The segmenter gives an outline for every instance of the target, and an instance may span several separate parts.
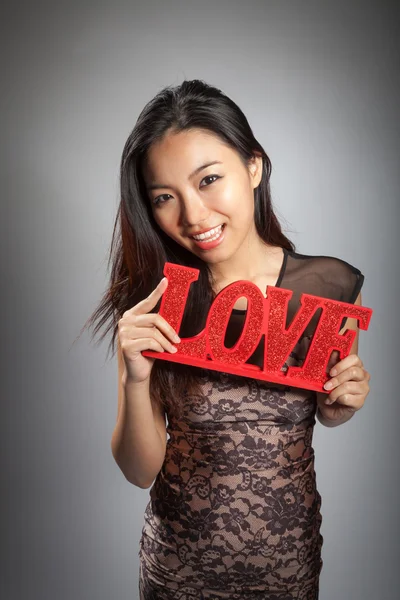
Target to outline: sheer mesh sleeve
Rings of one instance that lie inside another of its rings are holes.
[[[324,270],[323,278],[328,279],[329,280],[329,284],[336,288],[335,295],[338,300],[349,303],[354,303],[358,296],[364,281],[364,276],[358,268],[343,260],[331,257],[326,264],[320,263],[319,267]]]
[[[340,259],[332,259],[334,262],[330,265],[331,269],[329,271],[330,275],[334,280],[337,287],[338,299],[344,302],[354,304],[361,290],[364,280],[364,276],[358,268],[347,262]],[[347,322],[347,316],[342,321],[340,329],[343,329]]]
[[[292,290],[293,296],[289,302],[287,322],[288,327],[300,306],[300,300],[302,292],[349,303],[354,303],[362,287],[364,280],[364,276],[358,268],[342,259],[331,256],[324,256],[306,255],[294,252],[288,252],[286,266],[280,287]],[[320,315],[319,309],[305,331],[305,335],[310,335],[315,328]],[[348,318],[344,318],[340,328],[345,325]]]
[[[364,276],[359,269],[347,263],[348,267],[345,280],[343,282],[343,301],[350,303],[354,303],[356,300],[360,292],[364,282]]]

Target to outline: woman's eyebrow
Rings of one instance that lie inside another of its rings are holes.
[[[222,161],[210,161],[198,167],[189,175],[189,179],[190,179],[199,173],[199,172],[208,167],[215,164],[222,164]],[[151,190],[165,188],[171,187],[172,186],[158,184],[158,183],[157,183],[146,186],[149,191]]]

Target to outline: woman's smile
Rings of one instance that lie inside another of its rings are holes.
[[[194,236],[190,236],[193,241],[198,248],[206,250],[211,249],[221,244],[225,236],[225,230],[226,224],[223,224],[204,233]]]

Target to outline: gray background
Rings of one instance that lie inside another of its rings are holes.
[[[149,492],[129,485],[113,460],[110,444],[117,408],[117,359],[106,360],[106,344],[94,347],[87,332],[73,345],[81,327],[98,303],[108,281],[107,257],[118,199],[118,168],[123,145],[141,109],[164,85],[181,83],[183,79],[200,78],[221,88],[239,104],[271,159],[273,201],[286,233],[303,253],[333,255],[349,261],[364,272],[363,304],[375,309],[368,332],[360,331],[360,355],[371,375],[371,391],[362,410],[344,425],[330,430],[317,423],[314,434],[317,480],[322,499],[323,566],[320,599],[385,600],[397,598],[399,547],[398,395],[395,388],[398,331],[397,239],[399,208],[399,88],[398,13],[395,2],[245,1],[90,3],[72,1],[8,5],[2,21],[2,196],[1,242],[3,250],[3,400],[2,404],[3,520],[2,597],[8,600],[137,599],[138,543]]]

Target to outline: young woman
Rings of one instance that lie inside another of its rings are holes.
[[[321,499],[316,487],[312,438],[316,418],[329,428],[346,422],[362,407],[369,390],[369,375],[357,354],[358,331],[350,356],[338,362],[334,353],[328,366],[331,378],[325,394],[145,357],[140,353],[146,349],[175,353],[180,338],[198,334],[204,327],[208,310],[217,293],[235,280],[250,280],[266,295],[267,286],[278,286],[294,291],[289,303],[287,327],[298,308],[302,292],[361,305],[362,272],[338,257],[299,254],[283,232],[272,208],[270,188],[271,163],[238,106],[219,90],[195,79],[161,91],[143,110],[126,143],[121,162],[121,200],[112,242],[113,266],[110,287],[91,321],[98,320],[96,331],[111,316],[112,345],[117,338],[119,384],[117,421],[112,439],[112,454],[128,481],[142,488],[151,488],[140,543],[140,599],[249,599],[316,600],[322,564]],[[162,273],[165,261],[199,268],[199,281],[191,285],[182,325],[178,333],[157,313],[167,282]],[[246,299],[241,297],[232,312],[224,344],[230,348],[238,338],[246,315]],[[319,315],[315,315],[283,368],[303,363]],[[247,362],[262,365],[264,339]],[[357,322],[347,318],[342,327],[357,329]]]

